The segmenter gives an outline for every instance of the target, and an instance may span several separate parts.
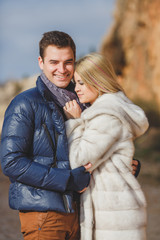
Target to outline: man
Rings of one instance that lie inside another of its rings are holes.
[[[3,172],[10,178],[11,182],[9,193],[9,203],[11,208],[19,210],[19,214],[21,223],[21,230],[25,240],[32,239],[57,239],[61,240],[66,239],[78,239],[79,226],[76,205],[73,198],[73,191],[80,191],[87,187],[90,179],[90,175],[83,166],[74,170],[70,170],[68,155],[68,148],[62,109],[61,108],[61,99],[65,101],[65,98],[72,99],[76,97],[69,88],[70,82],[74,72],[75,50],[75,45],[72,39],[67,34],[56,31],[54,32],[45,33],[40,43],[40,50],[39,65],[43,72],[37,81],[37,86],[16,96],[6,110],[1,139],[1,163]],[[68,96],[64,96],[67,92]]]
[[[42,73],[37,80],[36,87],[20,94],[13,99],[6,112],[2,131],[1,150],[1,161],[3,172],[10,178],[11,182],[9,193],[9,203],[11,208],[19,210],[21,225],[21,230],[25,240],[36,239],[56,239],[60,240],[67,239],[78,239],[79,228],[78,221],[78,216],[76,204],[73,198],[73,192],[83,190],[89,183],[90,176],[83,166],[74,170],[70,170],[68,156],[68,149],[64,123],[65,119],[63,108],[66,102],[77,98],[74,90],[74,86],[71,80],[73,76],[76,51],[75,45],[71,37],[67,33],[56,31],[52,31],[44,34],[39,44],[40,51],[40,55],[38,59],[40,68]],[[89,164],[86,169],[90,168]]]

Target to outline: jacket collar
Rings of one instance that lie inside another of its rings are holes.
[[[43,99],[52,111],[52,120],[56,130],[59,133],[63,133],[65,129],[64,119],[63,116],[58,107],[55,103],[53,99],[52,94],[45,84],[43,82],[39,76],[36,83],[37,88]]]
[[[37,79],[36,85],[38,89],[38,90],[46,103],[46,101],[48,102],[52,102],[53,104],[53,99],[52,94],[51,92],[43,82],[40,77],[40,75]]]

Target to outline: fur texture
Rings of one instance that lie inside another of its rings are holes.
[[[148,121],[142,109],[132,103],[122,92],[111,94],[104,94],[95,101],[92,106],[87,109],[81,114],[81,118],[77,119],[71,119],[66,122],[66,128],[69,145],[71,167],[75,168],[90,162],[92,163],[92,175],[90,184],[87,190],[81,196],[81,210],[80,214],[81,234],[81,240],[104,240],[108,239],[117,240],[121,239],[126,240],[130,239],[135,240],[146,240],[146,235],[145,231],[146,223],[146,200],[139,184],[136,178],[131,173],[132,167],[131,167],[134,150],[133,139],[143,134],[148,127]]]

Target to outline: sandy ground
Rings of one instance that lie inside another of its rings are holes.
[[[18,217],[18,212],[10,209],[8,206],[8,191],[9,183],[8,178],[3,175],[0,170],[0,217],[0,240],[23,240],[22,236],[20,232],[20,223]],[[139,180],[145,193],[147,199],[148,205],[148,218],[147,235],[147,239],[150,240],[159,240],[160,232],[160,181],[157,180],[150,177],[146,177],[148,176],[146,174],[144,177],[142,173],[139,178]]]
[[[8,205],[8,194],[9,182],[8,178],[3,175],[0,170],[0,217],[0,240],[22,240],[23,238],[20,231],[20,223],[18,217],[18,212],[10,209]]]

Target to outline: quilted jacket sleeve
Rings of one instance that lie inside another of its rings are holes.
[[[62,192],[66,190],[68,181],[70,176],[70,170],[66,170],[54,168],[49,167],[33,161],[31,156],[29,156],[29,149],[32,148],[32,141],[34,130],[34,112],[32,106],[28,98],[17,96],[11,103],[8,108],[6,112],[3,127],[1,141],[0,156],[1,160],[1,164],[4,174],[10,177],[11,181],[17,181],[27,185],[29,185],[40,188],[58,191]]]
[[[109,158],[115,150],[117,143],[121,136],[122,132],[122,125],[120,121],[115,117],[104,114],[97,116],[90,120],[76,119],[71,119],[66,122],[66,127],[69,145],[69,156],[71,167],[74,168],[84,165],[91,161],[92,166],[91,170],[94,170],[98,166],[105,160]]]

